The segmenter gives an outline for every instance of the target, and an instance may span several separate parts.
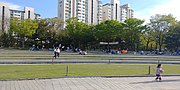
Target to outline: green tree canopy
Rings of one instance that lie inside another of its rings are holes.
[[[94,32],[95,37],[97,41],[102,42],[107,42],[108,44],[108,51],[110,51],[110,47],[109,43],[112,42],[116,42],[115,39],[116,41],[119,34],[120,36],[119,32],[120,34],[120,30],[122,30],[122,24],[115,20],[108,20],[106,21],[101,23],[95,26],[97,27],[95,27],[96,29]]]
[[[84,38],[88,38],[86,36],[86,32],[88,29],[88,25],[86,23],[78,21],[78,18],[74,17],[71,18],[66,21],[66,28],[65,29],[67,30],[69,37],[71,40],[71,45],[73,45],[75,47],[79,47],[80,48],[82,43],[84,42]]]
[[[166,45],[167,48],[171,50],[176,50],[180,48],[180,21],[177,26],[176,24],[176,26],[172,29],[174,30],[171,30],[167,33],[165,41]]]
[[[156,48],[157,50],[159,45],[159,50],[160,52],[164,43],[164,39],[166,34],[168,33],[166,32],[170,32],[169,31],[172,27],[170,26],[174,26],[172,25],[176,23],[176,22],[175,18],[170,14],[168,15],[164,15],[156,14],[156,15],[151,17],[150,22],[150,28],[154,31],[155,35],[154,33],[155,37],[154,35],[156,42]]]
[[[22,43],[24,49],[24,42],[26,41],[27,37],[31,37],[35,32],[38,27],[37,21],[29,19],[26,19],[21,21],[17,21],[17,19],[15,19],[11,20],[11,22],[10,31],[14,33],[19,39]]]
[[[106,21],[101,23],[97,25],[96,24],[96,29],[95,34],[96,40],[106,42],[114,42],[117,37],[119,34],[120,30],[122,30],[122,24],[115,20],[108,20]]]
[[[130,18],[126,20],[125,19],[124,26],[124,34],[123,32],[124,38],[127,40],[125,40],[127,44],[130,44],[127,46],[131,46],[128,48],[131,50],[136,50],[137,49],[139,44],[140,44],[140,36],[142,32],[145,28],[145,26],[143,26],[144,21],[136,18]]]

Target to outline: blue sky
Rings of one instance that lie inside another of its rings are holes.
[[[179,21],[180,19],[180,17],[178,17],[180,14],[179,9],[180,7],[179,2],[180,4],[180,0],[120,0],[121,5],[129,3],[134,11],[134,17],[136,18],[143,19],[148,21],[151,15],[152,16],[156,14],[170,14],[170,13],[174,15],[175,18],[176,16]],[[11,3],[11,8],[19,9],[23,9],[24,6],[27,6],[35,8],[35,12],[41,14],[43,18],[48,18],[57,17],[57,4],[58,0],[0,0],[2,2]],[[107,3],[112,1],[110,0],[101,0],[103,3],[103,4]]]

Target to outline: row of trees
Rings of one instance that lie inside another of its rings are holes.
[[[180,22],[179,22],[171,15],[161,15],[157,14],[157,15],[151,17],[150,19],[150,23],[149,23],[145,25],[143,20],[141,20],[136,18],[132,18],[128,19],[123,23],[113,20],[108,20],[96,25],[91,25],[81,22],[79,22],[77,18],[74,17],[69,19],[65,22],[56,18],[47,19],[43,19],[39,21],[33,20],[28,19],[20,21],[18,19],[14,18],[11,20],[9,32],[7,33],[3,33],[1,36],[1,41],[0,45],[4,47],[15,47],[28,48],[35,44],[35,45],[40,47],[51,48],[57,45],[61,44],[65,46],[73,48],[90,49],[100,48],[105,47],[108,49],[113,48],[117,48],[133,50],[133,51],[140,50],[156,50],[158,49],[160,51],[164,49],[172,50],[176,50],[179,49],[180,41]],[[98,44],[101,42],[108,42],[106,43],[115,42],[119,42],[119,44],[117,45],[110,45],[108,44],[107,46]],[[62,29],[64,23],[66,23],[66,28]]]

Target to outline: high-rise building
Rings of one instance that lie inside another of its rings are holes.
[[[102,2],[98,0],[98,10],[97,14],[98,22],[97,20],[98,23],[102,22]]]
[[[58,18],[63,20],[64,21],[65,21],[70,18],[73,17],[77,17],[79,20],[80,21],[90,24],[97,24],[102,21],[102,2],[98,0],[58,0]]]
[[[0,31],[5,32],[9,31],[8,30],[8,28],[10,24],[9,21],[10,23],[10,17],[9,19],[10,15],[9,4],[7,3],[1,3],[0,1]]]
[[[34,11],[34,8],[29,7],[25,7],[24,10],[25,11],[17,10],[10,9],[10,18],[16,17],[17,18],[20,20],[28,19],[29,18],[33,20],[36,19],[38,20],[41,19],[41,15],[40,14],[36,14]]]
[[[0,19],[0,30],[4,31],[2,32],[7,32],[9,28],[10,23],[10,19],[14,17],[18,18],[20,20],[28,19],[28,18],[33,20],[36,19],[38,20],[41,19],[41,15],[40,14],[36,14],[34,10],[34,8],[28,7],[24,7],[24,11],[20,10],[16,10],[10,9],[10,7],[9,3],[6,3],[0,2],[0,17],[3,17],[1,18]]]
[[[119,13],[120,9],[120,0],[111,0],[111,5],[112,3],[111,7],[112,6],[111,10],[112,8],[112,13],[111,11],[112,15],[112,19],[115,20],[120,21],[120,11]]]
[[[120,21],[120,1],[118,0],[111,0],[111,3],[104,4],[103,7],[103,14],[102,17],[103,15],[103,20],[115,20]]]
[[[61,20],[65,21],[70,18],[73,17],[78,17],[79,21],[85,22],[86,12],[86,1],[88,0],[58,0],[58,18],[63,19]]]
[[[121,11],[120,9],[121,15],[121,22],[123,22],[127,19],[129,18],[133,18],[134,13],[133,15],[134,11],[130,8],[130,5],[128,4],[124,4],[126,5],[123,5],[120,7]]]
[[[112,15],[112,4],[108,3],[106,4],[104,4],[102,10],[102,20],[105,21],[107,20],[111,20],[113,16]]]
[[[88,18],[87,17],[87,22],[85,23],[92,24],[97,24],[101,22],[102,20],[102,2],[98,0],[86,0],[88,1],[88,5],[86,10],[89,12],[86,14]]]
[[[77,17],[79,21],[81,21],[90,24],[97,24],[103,21],[108,20],[116,20],[120,22],[122,21],[122,22],[128,18],[132,18],[133,16],[133,11],[130,7],[129,4],[120,6],[120,0],[111,0],[111,3],[109,3],[102,5],[102,2],[99,0],[58,0],[58,18],[63,20],[64,21],[72,17]],[[65,27],[65,26],[66,25],[62,26]]]
[[[29,7],[25,7],[24,10],[24,19],[30,19],[34,20],[35,19],[35,15],[34,8]]]

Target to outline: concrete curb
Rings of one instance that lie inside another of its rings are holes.
[[[151,74],[153,75],[136,75],[122,76],[67,76],[61,77],[47,78],[23,78],[19,79],[5,80],[0,80],[1,81],[18,81],[31,80],[39,80],[52,79],[68,78],[127,78],[140,77],[155,77],[155,75]],[[165,75],[161,75],[164,77],[172,77],[179,76],[180,78],[180,74],[167,74]]]

